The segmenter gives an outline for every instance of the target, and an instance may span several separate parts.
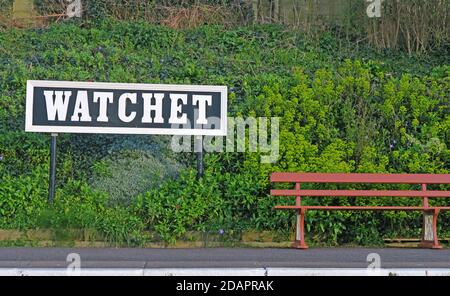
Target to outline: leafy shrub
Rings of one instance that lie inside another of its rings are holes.
[[[130,151],[122,150],[118,156],[113,155],[96,163],[93,169],[95,172],[91,179],[91,185],[95,188],[108,193],[110,200],[113,204],[117,204],[128,205],[133,202],[137,194],[145,193],[141,190],[154,187],[167,178],[175,177],[179,169],[179,165],[174,161],[167,161],[167,159],[160,160],[153,155],[139,151]]]
[[[47,189],[48,171],[45,167],[39,166],[32,170],[29,174],[25,174],[18,177],[12,176],[0,170],[0,228],[14,228],[23,229],[36,226],[36,217],[39,212],[46,207],[47,199]]]
[[[156,230],[164,241],[173,242],[176,237],[182,235],[188,230],[193,229],[201,231],[206,229],[208,223],[218,217],[222,208],[221,201],[214,177],[208,173],[197,183],[195,170],[193,170],[187,170],[182,173],[176,182],[167,182],[143,195],[139,195],[135,210],[144,218],[145,224]]]
[[[146,242],[147,238],[143,231],[144,227],[142,221],[126,208],[118,206],[111,207],[107,205],[108,195],[103,192],[95,190],[85,183],[78,181],[70,181],[65,184],[63,189],[57,191],[54,204],[44,210],[37,218],[37,225],[42,228],[63,229],[93,229],[99,231],[107,241],[116,244],[133,246],[142,244]]]

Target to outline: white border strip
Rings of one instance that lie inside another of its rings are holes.
[[[367,268],[299,268],[267,268],[268,272],[268,275],[275,276],[450,276],[450,268],[377,268],[373,269]]]
[[[88,276],[450,276],[450,268],[386,268],[377,269],[355,268],[288,268],[82,268],[78,271],[71,271],[65,268],[0,268],[0,276],[71,276],[75,275]]]
[[[116,83],[94,82],[56,81],[28,80],[26,88],[26,108],[25,131],[30,132],[66,133],[96,133],[119,134],[146,134],[169,135],[194,135],[223,136],[227,136],[227,87],[214,85],[181,85],[159,84]],[[193,92],[197,91],[214,92],[221,92],[221,129],[185,129],[163,128],[140,128],[118,127],[108,127],[52,126],[33,125],[33,105],[34,87],[76,88],[91,89],[100,89],[98,88],[113,89],[142,90],[163,91],[182,91]]]

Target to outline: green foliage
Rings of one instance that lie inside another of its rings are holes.
[[[206,230],[208,222],[212,221],[221,215],[222,206],[219,191],[214,176],[207,172],[203,178],[199,181],[196,180],[196,172],[193,170],[187,170],[181,174],[176,182],[168,182],[148,192],[144,195],[138,196],[138,200],[136,206],[136,210],[145,220],[145,224],[156,230],[163,240],[167,242],[174,242],[175,238],[185,233],[187,229],[192,229],[202,231]]]
[[[4,13],[9,12],[9,11],[12,7],[13,3],[14,0],[0,0],[0,12]]]
[[[21,229],[29,227],[34,227],[36,224],[36,214],[46,207],[47,185],[48,171],[43,167],[38,167],[32,170],[30,174],[26,174],[16,177],[4,173],[0,178],[0,228],[17,228]]]
[[[118,206],[107,206],[108,196],[106,193],[92,189],[88,184],[78,181],[69,180],[65,185],[63,189],[57,191],[56,197],[53,205],[42,210],[37,217],[37,226],[41,228],[62,229],[93,229],[99,231],[107,241],[115,244],[124,245],[140,245],[146,242],[147,238],[143,231],[144,226],[141,220],[137,217],[127,208]]]
[[[152,155],[141,151],[130,151],[122,150],[120,154],[115,156],[113,155],[94,164],[93,168],[94,172],[90,182],[93,187],[108,193],[112,204],[122,204],[129,205],[135,198],[139,194],[144,193],[142,189],[155,187],[165,179],[169,177],[174,177],[179,169],[179,165],[174,160],[163,159],[163,162]]]
[[[450,114],[449,109],[450,69],[447,56],[408,57],[396,52],[377,53],[369,49],[334,48],[340,42],[327,35],[315,42],[279,26],[244,27],[228,30],[220,26],[203,26],[194,30],[176,30],[140,22],[99,21],[96,25],[70,23],[54,25],[47,29],[11,30],[0,34],[0,155],[0,228],[17,228],[96,229],[114,244],[140,245],[148,240],[144,230],[155,230],[165,242],[172,242],[189,230],[214,231],[221,229],[238,232],[243,229],[273,230],[288,232],[294,229],[294,213],[271,209],[276,204],[293,204],[293,199],[270,197],[269,174],[274,171],[324,172],[448,173],[450,168]],[[58,190],[54,205],[47,205],[49,136],[24,132],[25,85],[27,79],[156,83],[221,84],[229,86],[229,116],[280,117],[280,146],[278,162],[271,164],[261,164],[261,153],[210,153],[205,156],[206,175],[199,181],[195,176],[193,154],[172,155],[167,137],[92,135],[58,135]],[[322,244],[338,244],[352,242],[378,245],[384,236],[417,235],[421,225],[419,213],[397,213],[309,212],[306,218],[311,241]],[[305,204],[346,204],[350,205],[413,204],[420,200],[410,199],[303,198]],[[449,213],[440,215],[441,233],[447,234],[450,224]],[[319,188],[313,184],[304,188]]]

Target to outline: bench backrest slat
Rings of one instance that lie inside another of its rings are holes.
[[[366,197],[426,197],[445,198],[450,197],[450,191],[423,191],[393,190],[300,190],[278,189],[272,189],[270,192],[271,195],[276,196],[329,196]]]
[[[286,182],[309,183],[379,183],[402,184],[450,184],[450,174],[369,174],[347,173],[292,173],[276,172],[271,174],[271,182]]]

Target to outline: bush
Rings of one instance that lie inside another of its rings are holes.
[[[108,195],[103,192],[92,189],[90,186],[83,182],[70,180],[65,185],[63,189],[58,190],[53,205],[47,205],[38,213],[36,225],[41,228],[47,228],[59,230],[76,229],[96,230],[102,235],[105,240],[113,244],[131,246],[139,246],[145,243],[148,238],[144,231],[144,225],[139,217],[136,217],[128,208],[117,206],[107,206]]]
[[[94,173],[91,178],[91,182],[92,187],[107,193],[112,204],[130,205],[135,199],[138,194],[142,194],[146,189],[155,187],[165,179],[175,177],[181,166],[173,160],[169,161],[168,158],[159,159],[151,154],[140,151],[131,151],[123,150],[116,156],[112,155],[95,163],[93,167]]]
[[[38,167],[32,170],[30,174],[24,174],[18,177],[12,176],[0,170],[0,228],[12,229],[16,228],[21,229],[31,228],[36,226],[36,216],[45,208],[47,201],[47,190],[48,170],[44,167]]]
[[[176,182],[167,182],[143,195],[138,196],[136,207],[139,216],[143,217],[146,225],[157,232],[164,241],[169,242],[174,242],[176,238],[183,234],[188,230],[206,231],[209,223],[221,216],[222,206],[219,191],[215,178],[207,172],[205,176],[199,181],[196,180],[196,172],[193,170],[187,170],[182,173]]]

